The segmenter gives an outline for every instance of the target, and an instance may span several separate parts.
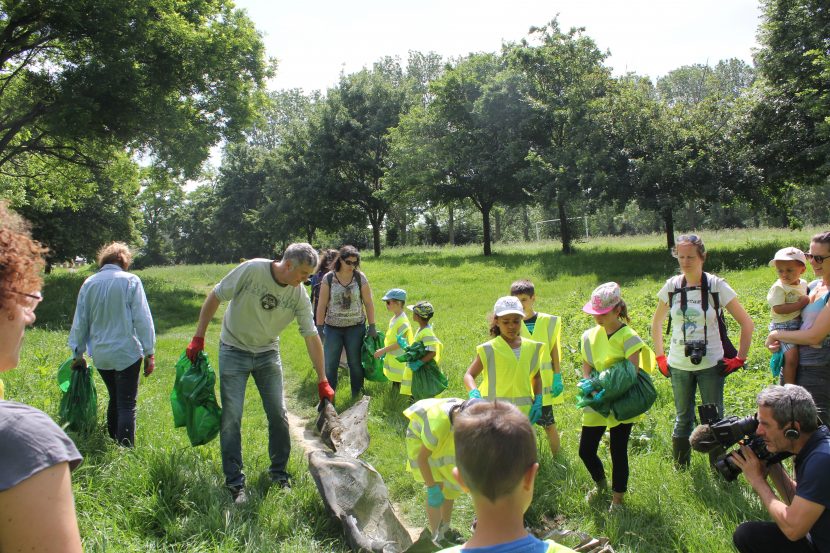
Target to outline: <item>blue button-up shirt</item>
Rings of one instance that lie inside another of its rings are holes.
[[[81,357],[85,351],[90,354],[97,369],[124,370],[142,357],[153,354],[155,343],[154,324],[141,281],[137,276],[123,270],[117,264],[107,264],[85,281],[79,292],[72,326],[69,337],[69,345],[75,357]]]

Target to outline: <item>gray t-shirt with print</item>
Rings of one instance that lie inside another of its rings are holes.
[[[67,461],[71,471],[82,462],[82,457],[73,442],[51,418],[36,408],[16,402],[0,400],[0,468],[0,492],[7,490],[43,470]]]
[[[241,264],[234,269],[217,284],[213,291],[221,301],[229,301],[223,320],[220,339],[225,344],[253,353],[259,353],[279,349],[279,334],[296,318],[300,334],[304,337],[316,335],[317,331],[313,323],[310,299],[304,286],[284,286],[277,283],[271,272],[271,260],[263,259],[252,259]]]
[[[341,283],[334,272],[329,273],[324,277],[328,283],[330,277],[330,293],[325,320],[325,324],[336,327],[345,327],[363,324],[365,320],[361,290],[369,283],[362,272],[354,271],[352,280],[347,283]],[[357,278],[361,278],[359,286]]]

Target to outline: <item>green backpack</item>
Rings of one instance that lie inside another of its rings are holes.
[[[214,389],[216,377],[206,354],[201,350],[195,363],[191,363],[185,352],[182,354],[176,365],[176,376],[174,386],[170,397],[175,427],[186,427],[189,440],[193,446],[203,445],[214,439],[219,432],[221,424],[221,409],[216,400]]]
[[[62,393],[59,409],[59,416],[62,422],[68,429],[78,432],[89,432],[95,429],[97,422],[97,393],[93,379],[92,366],[76,369],[72,369],[73,358],[71,357],[62,363],[58,371],[58,383]]]

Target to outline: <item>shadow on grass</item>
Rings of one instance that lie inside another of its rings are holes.
[[[455,268],[465,264],[482,264],[499,266],[511,272],[526,264],[538,264],[541,268],[541,272],[547,280],[554,280],[561,276],[597,275],[599,281],[616,281],[622,285],[645,278],[664,279],[677,272],[677,262],[661,247],[644,249],[591,248],[567,255],[559,251],[533,252],[519,251],[515,253],[495,253],[488,257],[466,253],[446,253],[427,259],[422,254],[414,253],[401,254],[395,257],[395,262],[412,265],[428,264],[440,267]],[[710,251],[705,266],[708,271],[743,270],[749,267],[765,266],[776,250],[788,244],[782,240],[760,242]]]
[[[197,321],[204,296],[189,288],[155,277],[146,277],[142,280],[153,317],[156,333],[161,334],[188,321]],[[44,300],[37,310],[36,326],[52,330],[68,331],[72,325],[78,293],[83,282],[91,274],[86,272],[61,272],[51,274],[46,278],[43,289]]]

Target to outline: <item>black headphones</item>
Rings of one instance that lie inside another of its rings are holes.
[[[784,431],[784,436],[788,439],[794,441],[800,439],[800,432],[795,426],[794,409],[792,397],[790,397],[791,417],[790,425],[792,426]]]

